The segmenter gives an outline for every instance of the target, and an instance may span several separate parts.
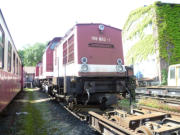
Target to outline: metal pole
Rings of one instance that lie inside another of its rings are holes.
[[[68,92],[67,91],[66,82],[66,63],[64,66],[64,93]]]
[[[132,113],[132,98],[131,93],[126,87],[127,92],[129,93],[130,99],[129,98],[130,106],[130,113]]]

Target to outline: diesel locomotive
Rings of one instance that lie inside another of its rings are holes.
[[[77,24],[73,27],[66,33],[64,37],[57,37],[48,43],[46,50],[42,58],[42,62],[38,63],[36,67],[36,81],[41,83],[42,88],[50,94],[58,99],[65,99],[68,103],[88,105],[86,104],[99,104],[110,105],[115,103],[118,99],[119,95],[124,97],[129,94],[133,97],[135,86],[133,73],[133,69],[124,65],[124,61],[121,30],[104,24],[98,24],[90,23],[88,24]]]

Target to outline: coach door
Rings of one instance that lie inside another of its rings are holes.
[[[176,69],[176,86],[180,86],[180,66],[177,66]]]

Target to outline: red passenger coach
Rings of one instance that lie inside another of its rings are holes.
[[[2,13],[0,9],[0,111],[2,111],[11,101],[17,94],[21,89],[23,86],[23,70],[21,61],[19,56],[18,55],[17,51],[12,38],[9,31]]]

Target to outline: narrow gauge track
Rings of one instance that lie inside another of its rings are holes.
[[[108,135],[110,134],[115,135],[121,134],[126,135],[137,135],[139,134],[129,128],[119,125],[118,126],[115,122],[104,117],[107,112],[113,112],[114,109],[112,108],[107,109],[104,111],[100,110],[99,107],[100,106],[90,106],[92,105],[83,106],[77,105],[79,106],[74,106],[73,108],[69,108],[66,104],[62,103],[59,104],[62,106],[69,112],[77,118],[82,121],[87,121],[90,125],[93,128],[101,134]],[[96,125],[99,124],[101,125]]]
[[[153,86],[149,87],[139,87],[135,89],[136,94],[141,95],[149,95],[154,96],[169,97],[176,98],[180,98],[180,87],[164,86]]]
[[[178,118],[180,121],[180,113],[169,111],[164,110],[150,107],[144,106],[139,106],[138,108],[143,111],[148,111],[155,112],[159,112],[166,113],[171,115],[171,117],[176,118]]]
[[[159,100],[165,103],[168,103],[176,105],[180,105],[180,99],[178,98],[162,97],[156,97],[145,95],[138,95],[140,96],[136,96],[136,98],[137,100],[145,98],[145,99],[148,98]]]
[[[100,107],[96,105],[97,106],[87,105],[88,106],[80,105],[68,105],[64,102],[60,102],[61,107],[62,106],[73,115],[82,121],[87,121],[92,128],[93,128],[101,134],[106,135],[139,135],[171,135],[180,135],[180,120],[175,119],[171,116],[175,114],[173,114],[169,112],[156,112],[153,110],[141,108],[142,109],[132,109],[130,114],[125,111],[113,108],[110,108],[104,111],[103,111],[99,109]],[[176,115],[180,116],[180,113]]]

